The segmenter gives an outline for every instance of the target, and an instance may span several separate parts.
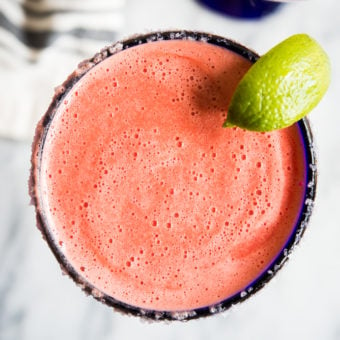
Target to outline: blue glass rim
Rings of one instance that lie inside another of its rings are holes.
[[[257,0],[197,0],[197,2],[205,7],[218,13],[224,15],[237,19],[252,20],[260,19],[273,13],[279,9],[283,4],[283,3],[275,1]]]
[[[304,199],[296,225],[284,247],[267,269],[243,290],[224,300],[213,305],[186,311],[163,311],[144,309],[121,302],[99,290],[86,280],[80,273],[76,271],[58,247],[48,226],[47,220],[41,207],[41,194],[37,185],[40,171],[41,158],[48,130],[59,105],[70,90],[89,70],[109,56],[131,47],[150,42],[164,40],[181,40],[185,39],[205,42],[225,48],[234,52],[254,63],[260,57],[255,52],[232,40],[219,36],[202,32],[190,31],[166,31],[162,32],[152,32],[147,34],[135,36],[107,47],[98,53],[92,58],[84,61],[79,66],[58,89],[46,113],[38,125],[35,139],[32,146],[31,170],[29,191],[33,204],[36,208],[36,217],[38,226],[64,272],[68,274],[83,291],[116,310],[126,314],[137,316],[151,320],[185,321],[208,316],[227,311],[230,307],[247,299],[266,285],[284,265],[295,247],[299,242],[306,228],[312,213],[316,191],[317,177],[316,158],[312,132],[308,121],[305,117],[297,123],[305,152],[306,178]]]

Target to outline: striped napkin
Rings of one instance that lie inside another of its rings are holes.
[[[90,57],[104,46],[114,41],[124,24],[124,11],[125,0],[0,0],[0,137],[22,140],[28,140],[32,138],[36,123],[46,110],[53,95],[54,88],[64,81],[82,59]]]

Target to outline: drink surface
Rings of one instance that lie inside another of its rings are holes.
[[[293,230],[301,209],[306,183],[306,168],[303,143],[297,125],[270,133],[247,132],[240,129],[222,129],[227,107],[238,82],[251,64],[248,60],[224,48],[197,41],[180,40],[153,42],[130,48],[111,56],[97,65],[76,83],[60,104],[47,133],[42,154],[39,183],[45,217],[56,244],[73,268],[85,279],[105,294],[130,305],[155,310],[188,310],[214,304],[241,291],[264,272],[282,249]]]

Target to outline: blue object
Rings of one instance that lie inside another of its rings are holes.
[[[280,7],[283,3],[260,0],[198,0],[198,2],[212,9],[225,14],[236,17],[240,18],[249,19],[253,19],[260,18],[271,13]]]

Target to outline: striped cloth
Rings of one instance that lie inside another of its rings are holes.
[[[124,24],[124,17],[123,13],[125,0],[0,0],[0,137],[4,137],[22,140],[33,138],[34,126],[45,111],[52,97],[54,87],[60,84],[82,59],[90,57],[104,46],[117,39],[117,34]]]

